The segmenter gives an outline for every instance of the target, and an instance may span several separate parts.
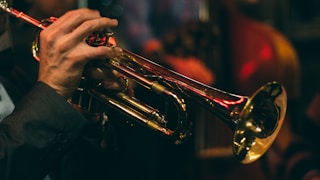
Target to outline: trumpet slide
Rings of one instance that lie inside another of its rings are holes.
[[[256,160],[260,157],[269,149],[276,137],[283,123],[286,111],[287,98],[285,88],[277,82],[270,82],[260,88],[250,97],[237,95],[220,90],[191,79],[162,66],[152,61],[127,50],[123,50],[123,54],[115,58],[97,62],[92,66],[99,69],[110,68],[123,74],[137,83],[160,96],[167,101],[173,103],[177,110],[177,115],[175,119],[176,125],[174,129],[167,127],[168,121],[165,115],[161,114],[157,108],[154,108],[123,92],[119,93],[107,93],[99,82],[94,82],[84,74],[83,79],[79,87],[69,101],[85,113],[100,114],[104,113],[100,107],[108,106],[117,110],[128,117],[171,139],[177,144],[183,143],[191,134],[191,122],[187,116],[187,105],[185,99],[192,99],[211,111],[226,123],[234,132],[234,136],[232,141],[233,151],[236,158],[243,163],[250,163]],[[4,1],[0,1],[0,9],[41,29],[45,28],[56,19],[52,18],[45,22],[41,22],[11,7]],[[103,30],[94,33],[86,40],[89,45],[96,46],[97,44],[106,46],[110,45],[107,40],[101,43],[101,39],[108,39],[110,35],[110,31]],[[39,36],[37,36],[32,47],[33,53],[36,59],[39,49]]]

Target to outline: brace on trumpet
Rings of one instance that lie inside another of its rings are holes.
[[[186,98],[196,101],[213,113],[226,123],[234,132],[234,136],[232,141],[233,151],[236,158],[243,163],[250,163],[256,160],[264,154],[270,147],[277,136],[285,117],[287,98],[286,92],[283,86],[277,82],[270,82],[260,88],[250,97],[232,94],[206,85],[184,76],[155,63],[152,61],[124,49],[121,56],[103,61],[99,61],[97,67],[101,69],[110,68],[123,74],[145,88],[163,97],[167,101],[173,103],[177,110],[177,115],[175,119],[176,125],[174,129],[167,127],[168,120],[158,109],[154,108],[123,92],[117,93],[107,93],[100,83],[92,82],[89,77],[84,76],[81,84],[70,101],[86,113],[99,114],[99,109],[104,106],[112,107],[128,117],[165,136],[169,137],[177,144],[184,142],[191,134],[190,122],[187,117],[187,105],[185,101]],[[42,29],[46,27],[56,20],[50,17],[49,21],[41,22],[30,17],[19,11],[9,7],[6,1],[0,1],[0,8],[12,15]],[[103,30],[92,34],[92,35],[86,39],[87,43],[92,46],[103,45],[110,45],[107,40],[103,42],[102,39],[108,39],[111,33]],[[33,52],[36,58],[39,50],[37,35],[32,48]]]

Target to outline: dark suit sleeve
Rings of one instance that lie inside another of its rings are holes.
[[[30,179],[35,180],[42,179],[49,170],[54,164],[66,151],[78,137],[83,128],[86,124],[87,120],[67,102],[64,98],[60,96],[52,89],[46,85],[39,82],[33,88],[17,106],[13,113],[0,123],[0,179],[4,180],[23,179],[25,180]]]

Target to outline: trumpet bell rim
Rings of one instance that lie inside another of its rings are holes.
[[[280,130],[284,120],[287,106],[287,97],[285,89],[282,85],[277,82],[270,82],[259,89],[255,92],[251,98],[249,98],[240,115],[240,118],[237,123],[235,129],[233,141],[233,151],[236,158],[240,160],[242,164],[247,164],[255,161],[265,154],[272,144],[276,138]]]

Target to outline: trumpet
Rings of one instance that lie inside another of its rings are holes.
[[[278,134],[283,123],[287,106],[287,97],[285,88],[278,82],[270,82],[260,88],[250,97],[232,94],[196,81],[164,67],[146,58],[124,49],[121,56],[100,62],[96,65],[99,69],[110,68],[123,74],[145,88],[158,95],[175,106],[177,114],[175,119],[176,125],[174,128],[167,127],[169,120],[157,109],[131,96],[124,92],[110,93],[103,88],[100,83],[94,82],[84,75],[80,85],[69,101],[85,113],[90,114],[103,114],[103,107],[107,106],[117,110],[121,113],[139,123],[169,138],[176,144],[181,144],[192,135],[191,128],[192,124],[187,115],[187,106],[186,99],[190,99],[197,102],[220,118],[224,122],[233,130],[234,134],[232,142],[233,152],[235,156],[240,162],[245,164],[253,162],[261,157],[271,146]],[[46,28],[50,23],[54,22],[55,18],[50,18],[46,22],[37,20],[11,7],[4,1],[0,1],[0,8],[11,15],[42,29]],[[86,41],[91,46],[103,45],[107,46],[111,44],[107,40],[101,43],[101,39],[108,39],[112,33],[108,31],[103,30],[92,34]],[[35,58],[38,58],[37,54],[39,50],[39,36],[37,36],[32,46],[32,50]]]

